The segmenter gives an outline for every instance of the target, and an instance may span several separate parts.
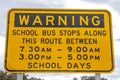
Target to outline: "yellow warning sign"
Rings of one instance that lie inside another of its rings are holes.
[[[104,10],[87,10],[71,9],[73,10],[67,9],[13,9],[9,11],[8,16],[7,27],[6,46],[5,67],[7,71],[12,72],[89,72],[93,72],[93,73],[97,72],[101,73],[106,72],[110,72],[112,71],[114,67],[113,63],[113,48],[111,19],[111,15],[108,11]]]

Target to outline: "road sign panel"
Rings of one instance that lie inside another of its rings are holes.
[[[112,71],[114,66],[113,63],[113,49],[111,20],[111,16],[109,12],[105,10],[83,10],[75,9],[77,10],[63,9],[11,9],[8,14],[7,31],[6,50],[5,63],[5,67],[7,71],[12,72],[94,72],[92,73],[99,72],[99,73],[106,72],[110,72]]]

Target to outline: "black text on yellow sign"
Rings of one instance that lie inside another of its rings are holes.
[[[109,12],[105,10],[71,10],[63,9],[65,10],[59,9],[11,9],[13,10],[9,11],[8,17],[7,32],[6,48],[5,65],[6,70],[10,72],[63,72],[90,72],[94,73],[97,72],[99,73],[110,72],[112,71],[114,67],[113,56],[113,49],[111,23],[111,17]]]

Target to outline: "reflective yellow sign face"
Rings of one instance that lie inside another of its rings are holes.
[[[110,72],[112,71],[114,66],[113,61],[113,49],[111,23],[111,16],[109,12],[105,10],[83,10],[75,9],[77,10],[65,9],[11,9],[8,14],[7,29],[6,46],[5,67],[7,71],[12,72],[67,72],[71,73],[72,72],[90,72],[94,73],[96,72],[101,73],[106,72]]]

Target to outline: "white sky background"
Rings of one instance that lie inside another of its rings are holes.
[[[0,3],[0,65],[1,65],[0,68],[1,69],[3,69],[3,60],[4,54],[5,41],[6,25],[6,19],[7,13],[10,8],[69,8],[86,9],[106,9],[110,11],[112,15],[113,32],[114,42],[114,46],[115,62],[115,71],[114,69],[113,73],[109,74],[104,74],[101,76],[111,79],[116,80],[120,80],[120,68],[119,70],[120,66],[120,0],[108,0],[110,1],[106,0],[28,0],[30,1],[26,0],[11,0],[13,1],[7,0],[1,0]],[[78,77],[79,79],[80,75],[84,75],[82,74],[51,74],[47,75],[43,74],[35,75],[31,74],[31,76],[34,76],[39,77],[37,76],[44,78],[46,80],[72,80],[73,78],[74,77]]]

